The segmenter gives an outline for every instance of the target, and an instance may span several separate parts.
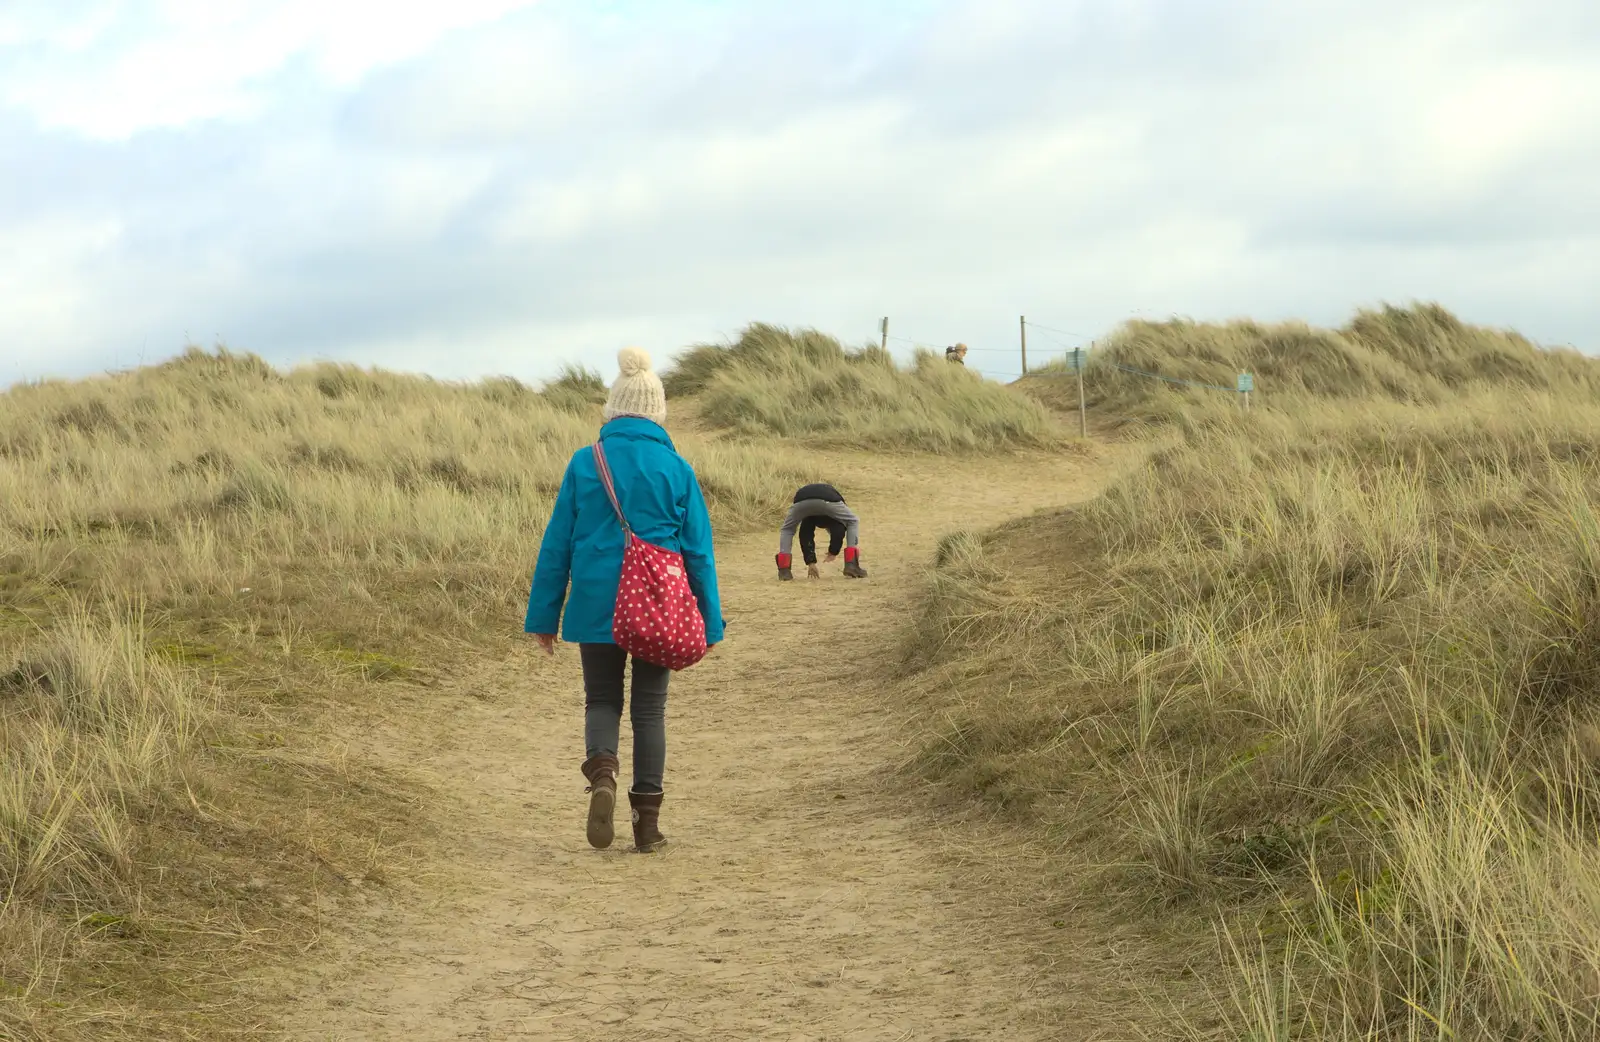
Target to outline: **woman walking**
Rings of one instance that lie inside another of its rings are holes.
[[[538,554],[524,626],[553,655],[558,621],[564,641],[578,644],[584,681],[586,758],[580,768],[589,784],[588,842],[599,849],[612,843],[620,725],[624,702],[624,671],[629,655],[613,641],[613,621],[625,542],[623,529],[597,470],[593,445],[578,450],[568,463]],[[619,376],[609,391],[599,435],[621,510],[636,537],[681,554],[704,623],[707,646],[721,642],[723,630],[709,516],[694,470],[676,451],[665,429],[666,403],[662,385],[643,349],[625,348],[618,354]],[[666,752],[664,720],[670,669],[633,658],[629,704],[633,733],[633,780],[629,792],[636,849],[649,853],[666,845],[659,826]]]

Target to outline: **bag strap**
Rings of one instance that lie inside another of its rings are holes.
[[[612,475],[601,444],[598,440],[592,447],[599,477],[612,504],[624,534],[631,537],[632,532],[623,512],[616,494]]]

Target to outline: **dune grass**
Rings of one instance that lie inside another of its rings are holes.
[[[1128,407],[1166,423],[1170,440],[1096,501],[1072,512],[945,540],[905,659],[919,690],[949,690],[919,769],[984,798],[1019,821],[1050,825],[1066,858],[1094,851],[1094,882],[1170,921],[1217,924],[1224,974],[1212,976],[1221,1029],[1186,1028],[1196,1037],[1283,1039],[1588,1039],[1600,1037],[1600,681],[1600,441],[1594,362],[1565,353],[1545,355],[1513,335],[1465,328],[1435,308],[1365,313],[1340,332],[1138,324],[1120,333],[1107,356],[1204,379],[1276,359],[1285,367],[1262,385],[1295,387],[1245,418],[1190,392],[1116,384],[1100,393],[1101,408]],[[1196,966],[1217,965],[1215,950],[1180,952]],[[1306,364],[1296,378],[1287,363],[1297,351]]]
[[[556,379],[548,382],[538,392],[546,402],[584,417],[592,415],[592,406],[603,404],[607,397],[608,387],[603,376],[594,370],[568,364],[561,368]],[[501,378],[502,386],[510,378]]]
[[[699,345],[682,354],[663,378],[669,394],[698,394],[702,417],[709,423],[749,436],[776,436],[851,447],[953,451],[989,450],[1011,445],[1043,443],[1052,437],[1046,412],[1033,401],[927,352],[919,352],[910,368],[903,368],[875,344],[849,351],[835,338],[810,330],[791,331],[760,323],[748,326],[733,345]]]
[[[381,885],[421,839],[426,791],[343,750],[323,747],[315,720],[338,706],[402,700],[466,652],[515,640],[544,521],[571,452],[595,437],[604,387],[597,375],[574,369],[540,390],[504,378],[462,385],[331,364],[279,372],[251,355],[193,350],[164,365],[83,381],[17,385],[0,397],[0,905],[0,1037],[168,1038],[229,1024],[227,977],[242,963],[314,940],[322,897],[357,899],[361,885]],[[684,433],[676,437],[700,476],[718,529],[775,522],[801,475],[757,448]]]
[[[172,965],[158,949],[175,931],[169,908],[143,900],[144,860],[154,845],[201,826],[208,773],[203,747],[212,718],[211,695],[204,683],[151,655],[137,612],[107,619],[78,609],[64,618],[0,679],[0,978],[0,1036],[110,1037],[174,991],[157,976]],[[91,987],[103,994],[92,1010],[72,1007],[70,992]],[[239,943],[245,931],[214,923],[214,935]],[[143,948],[147,962],[135,971]],[[144,1001],[129,1001],[143,989]]]
[[[449,568],[499,588],[497,607],[516,600],[514,576],[528,569],[568,456],[596,434],[599,410],[574,411],[573,396],[593,394],[593,374],[560,381],[558,402],[506,378],[462,386],[329,364],[280,375],[250,356],[193,352],[163,367],[85,382],[18,386],[6,394],[0,425],[0,531],[13,545],[7,570],[38,575],[49,571],[51,555],[73,548],[63,567],[89,566],[82,548],[93,545],[98,584],[155,597],[229,595],[250,580],[262,562],[279,562],[294,575],[304,571],[388,583]],[[750,451],[689,436],[683,448],[702,473],[716,521],[738,525],[770,511],[790,477]]]
[[[1575,350],[1540,347],[1516,332],[1468,325],[1437,304],[1419,304],[1408,307],[1387,306],[1359,311],[1339,329],[1322,329],[1295,322],[1272,324],[1243,320],[1216,325],[1185,320],[1128,322],[1093,347],[1085,372],[1085,403],[1105,421],[1125,425],[1210,423],[1231,416],[1239,405],[1233,389],[1238,373],[1251,372],[1255,380],[1254,406],[1292,409],[1306,403],[1383,400],[1418,405],[1443,405],[1463,394],[1502,390],[1585,396],[1600,395],[1600,373],[1588,358]],[[1035,369],[1018,387],[1054,405],[1076,408],[1076,377],[1058,360]]]

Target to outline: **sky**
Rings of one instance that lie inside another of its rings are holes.
[[[896,352],[966,341],[976,368],[1000,379],[1017,373],[1018,316],[1029,316],[1031,359],[1103,336],[1129,317],[1343,321],[1358,307],[1436,300],[1465,318],[1600,353],[1600,3],[1566,0],[578,0],[0,0],[0,384],[155,363],[192,343],[252,351],[281,366],[328,358],[464,380],[499,373],[536,381],[573,362],[613,375],[616,349],[634,343],[665,359],[689,344],[733,337],[751,320],[819,328],[854,344],[876,339],[885,315]]]

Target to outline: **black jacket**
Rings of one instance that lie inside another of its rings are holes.
[[[841,503],[845,502],[844,498],[835,487],[826,483],[814,483],[801,487],[795,495],[791,503],[797,503],[807,500],[820,500],[833,503]]]

